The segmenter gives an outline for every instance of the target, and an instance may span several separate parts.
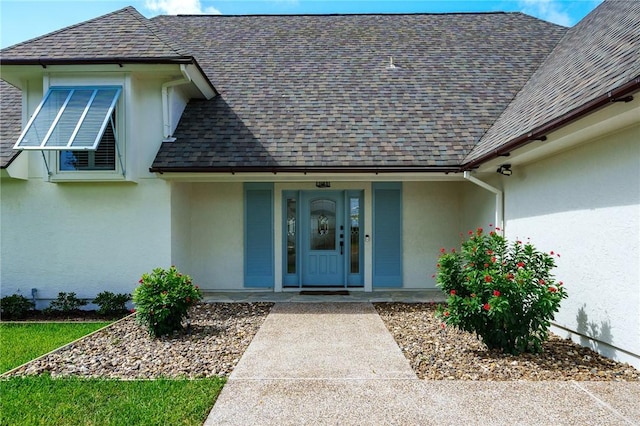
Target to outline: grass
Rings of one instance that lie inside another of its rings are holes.
[[[225,378],[186,380],[122,381],[114,380],[67,378],[54,380],[49,376],[29,376],[0,381],[0,392],[2,396],[0,414],[0,424],[45,425],[202,425],[205,420],[225,382]]]
[[[80,322],[76,323],[27,323],[15,324],[0,323],[0,374],[5,372],[35,358],[103,327],[109,324],[109,322],[101,322],[85,323]]]

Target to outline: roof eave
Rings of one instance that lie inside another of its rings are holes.
[[[507,156],[512,151],[533,142],[547,139],[546,135],[610,104],[614,102],[625,101],[626,97],[640,90],[640,74],[625,84],[605,93],[586,103],[536,128],[511,140],[497,148],[488,152],[473,160],[462,165],[456,172],[462,172],[474,169],[486,162],[494,159],[498,157]]]
[[[158,166],[152,167],[148,170],[153,173],[228,173],[232,174],[239,173],[254,173],[259,172],[276,174],[281,173],[370,173],[378,174],[383,173],[452,173],[458,171],[460,167],[453,165],[448,166],[232,166],[210,167],[166,167]]]
[[[17,65],[38,65],[44,68],[48,66],[63,65],[117,65],[121,66],[125,64],[164,64],[193,65],[204,78],[206,84],[210,86],[215,95],[220,94],[209,79],[196,59],[191,56],[178,56],[176,57],[115,57],[97,58],[93,57],[81,58],[19,58],[11,59],[0,58],[0,66]]]
[[[76,65],[99,64],[190,64],[195,62],[194,57],[111,57],[99,58],[91,57],[61,58],[50,58],[43,57],[39,58],[0,58],[0,65],[39,65],[43,67],[57,65]]]

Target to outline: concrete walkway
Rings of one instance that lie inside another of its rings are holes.
[[[287,303],[276,304],[228,380],[205,424],[212,425],[446,425],[617,425],[640,424],[640,383],[584,382],[495,382],[429,381],[419,380],[373,307],[370,303]]]

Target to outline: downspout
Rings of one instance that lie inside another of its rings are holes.
[[[496,196],[495,221],[495,226],[500,229],[501,235],[504,235],[504,225],[503,221],[504,213],[504,209],[503,192],[497,188],[494,187],[472,176],[469,171],[464,171],[464,178],[469,181],[495,194]]]
[[[180,68],[183,78],[167,82],[162,84],[162,97],[163,119],[163,141],[173,141],[171,129],[171,117],[169,93],[169,88],[180,85],[190,83],[192,80],[188,73],[185,65],[181,63]]]

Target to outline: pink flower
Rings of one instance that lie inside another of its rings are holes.
[[[549,291],[553,293],[554,293],[558,290],[554,287],[549,287]]]
[[[541,279],[540,278],[539,283],[540,285],[544,285],[545,284],[545,280]]]
[[[456,293],[457,293],[455,289],[452,289],[450,292],[451,295],[456,295]]]
[[[513,273],[509,273],[507,276],[508,281],[509,280],[513,280],[514,279],[514,275]]]
[[[518,268],[523,268],[525,266],[524,262],[518,262],[517,265]]]
[[[488,268],[489,266],[489,264],[488,263],[484,263],[484,268]]]
[[[141,284],[143,283],[143,279],[141,278],[139,281],[140,285]]]
[[[489,304],[487,303],[486,302],[483,306],[483,309],[487,311],[489,311],[491,308]]]
[[[439,252],[444,254],[446,251],[444,247],[443,247],[439,250],[441,251]]]
[[[444,329],[446,328],[444,327],[446,327],[444,323],[441,323],[441,328]]]
[[[444,314],[445,317],[448,317],[450,315],[448,311],[447,310]]]
[[[558,286],[562,286],[563,284],[563,283],[561,280],[559,283],[558,281]]]
[[[491,282],[492,282],[492,277],[490,275],[486,275],[484,278],[484,281],[488,283]]]
[[[498,227],[494,228],[498,231],[499,231],[502,229]]]
[[[493,293],[493,294],[495,297],[499,297],[501,294],[498,290],[494,290]]]
[[[134,308],[130,309],[131,314],[132,313],[135,313],[136,312],[135,308]]]
[[[497,259],[495,258],[497,257],[492,257],[491,260],[492,263],[495,263]]]
[[[494,253],[494,251],[492,250],[487,250],[487,254],[489,255],[493,255]]]
[[[554,255],[554,251],[552,251],[554,250],[550,251],[550,255]]]

